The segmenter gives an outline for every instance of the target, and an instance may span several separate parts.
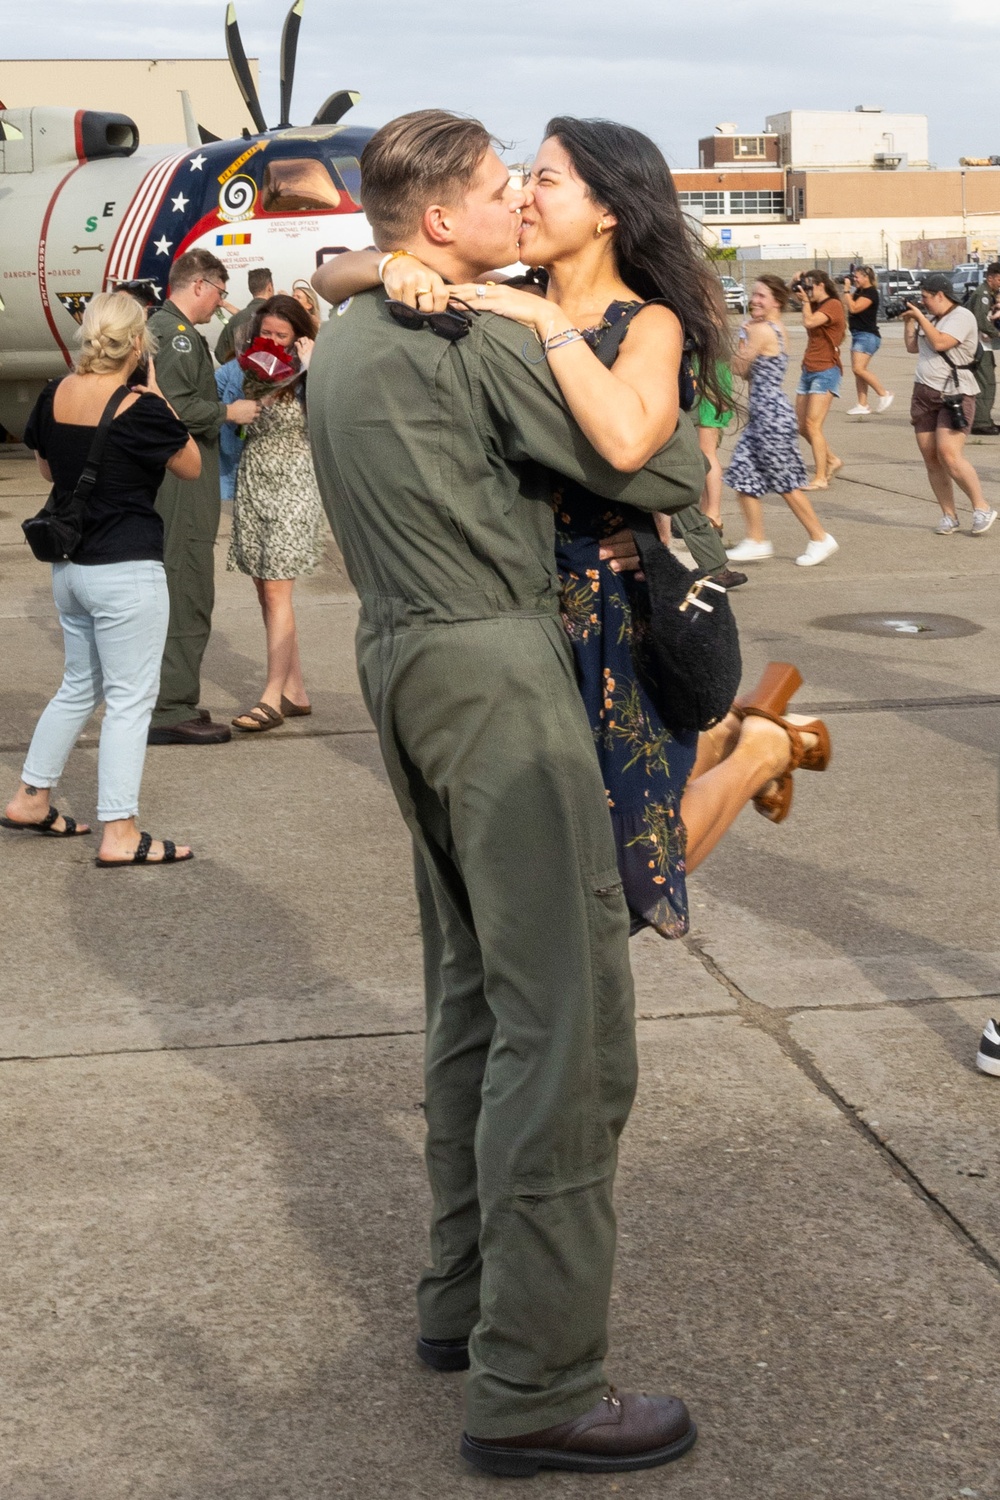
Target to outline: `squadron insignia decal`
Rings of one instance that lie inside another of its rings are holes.
[[[219,217],[228,222],[238,221],[252,216],[257,197],[257,186],[255,180],[245,174],[237,174],[228,178],[220,189],[218,209]]]
[[[60,292],[55,294],[60,303],[77,324],[81,324],[86,307],[94,294],[90,292]]]

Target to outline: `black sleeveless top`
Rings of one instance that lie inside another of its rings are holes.
[[[153,506],[169,459],[186,445],[189,433],[160,397],[146,392],[112,421],[98,472],[98,479],[84,516],[82,541],[72,560],[80,565],[104,565],[126,561],[163,559],[163,522]],[[53,397],[60,382],[54,379],[42,391],[28,421],[23,442],[48,463],[57,489],[66,495],[74,490],[88,455],[96,427],[60,422],[53,415]]]

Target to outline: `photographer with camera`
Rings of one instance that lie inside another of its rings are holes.
[[[903,312],[906,349],[918,356],[910,415],[931,487],[943,513],[935,532],[947,536],[960,529],[954,502],[953,481],[969,497],[973,507],[972,535],[982,535],[992,526],[997,514],[984,500],[978,475],[964,453],[965,440],[974,415],[978,386],[974,372],[979,350],[979,330],[973,313],[957,304],[950,276],[935,272],[924,277],[921,289],[922,308],[908,301]]]

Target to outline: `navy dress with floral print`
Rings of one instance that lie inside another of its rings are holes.
[[[680,937],[688,930],[685,860],[686,836],[679,803],[696,757],[697,733],[672,735],[662,723],[640,677],[651,609],[646,585],[629,574],[617,574],[598,557],[600,541],[630,524],[630,511],[595,496],[574,482],[559,478],[553,493],[556,527],[556,560],[560,578],[562,619],[574,651],[580,689],[594,737],[611,814],[619,868],[635,931],[649,924],[665,937]],[[608,309],[604,327],[611,326],[628,304],[615,303]]]

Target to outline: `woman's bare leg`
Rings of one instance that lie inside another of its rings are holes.
[[[680,812],[687,832],[687,869],[689,874],[704,860],[750,800],[788,767],[791,751],[789,738],[779,725],[755,716],[749,716],[741,722],[739,737],[732,752],[711,769],[690,780],[681,800]],[[814,735],[805,734],[803,738],[807,745],[815,743]],[[807,719],[788,716],[791,723],[806,723]]]
[[[722,721],[711,729],[699,733],[695,762],[688,779],[688,786],[731,754],[739,739],[741,720],[731,711]]]
[[[747,538],[755,542],[762,542],[766,540],[764,525],[764,512],[760,499],[738,492],[737,498],[743,513],[745,523]]]
[[[830,449],[824,434],[824,424],[833,400],[833,392],[822,392],[797,397],[797,411],[800,433],[810,444],[814,458],[816,474],[815,480],[807,488],[826,488],[832,474],[842,466],[842,462]]]
[[[254,580],[259,584],[262,595],[267,641],[267,681],[260,700],[279,712],[282,695],[288,696],[298,702],[303,701],[287,691],[289,683],[303,695],[295,618],[292,603],[293,580]]]
[[[722,523],[721,507],[723,482],[722,468],[718,456],[718,449],[721,436],[721,429],[709,426],[699,426],[698,433],[699,445],[709,464],[709,468],[700,502],[700,508],[709,519],[718,525]]]
[[[938,434],[936,430],[932,432],[916,432],[916,438],[921,455],[924,461],[929,482],[944,516],[957,520],[955,506],[954,493],[951,476],[938,454],[937,438]]]
[[[936,431],[938,459],[950,478],[967,496],[975,510],[987,510],[988,506],[983,494],[978,473],[964,454],[966,434],[947,428],[939,427]]]
[[[878,396],[883,398],[888,392],[878,379],[870,372],[869,365],[872,356],[866,353],[857,352],[852,354],[852,367],[855,377],[859,404],[867,405],[869,388]]]
[[[815,511],[812,503],[801,489],[784,493],[783,497],[797,519],[805,528],[811,540],[822,541],[827,534]]]

